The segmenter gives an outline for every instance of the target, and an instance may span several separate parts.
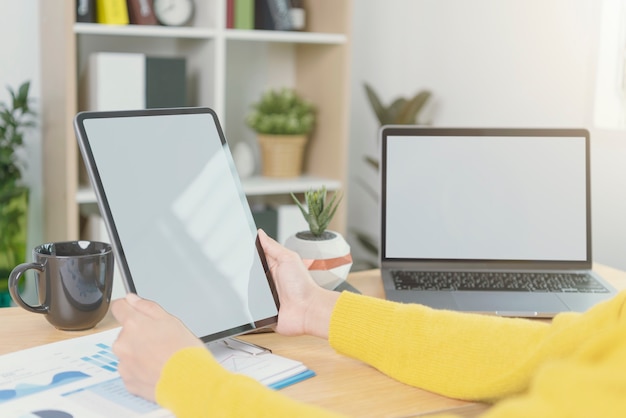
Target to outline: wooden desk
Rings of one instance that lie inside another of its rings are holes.
[[[400,383],[384,375],[375,369],[356,360],[337,354],[325,340],[307,336],[295,337],[285,337],[272,333],[265,333],[242,336],[246,340],[272,349],[274,353],[299,360],[316,372],[317,376],[281,390],[286,395],[304,402],[319,405],[351,416],[366,417],[401,417],[414,416],[444,411],[453,411],[460,416],[472,417],[487,409],[486,405],[477,404],[451,399]],[[20,308],[2,308],[0,312],[0,334],[2,338],[0,345],[0,355],[48,343],[110,329],[117,325],[110,314],[92,330],[75,332],[55,330],[41,315],[32,314]],[[365,294],[380,297],[385,296],[378,270],[352,273],[348,281]],[[626,289],[626,272],[599,265],[594,269],[618,289]]]

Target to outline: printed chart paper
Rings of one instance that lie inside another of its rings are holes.
[[[174,417],[171,413],[155,404],[127,392],[117,371],[117,360],[111,351],[111,346],[119,332],[118,328],[112,330],[87,336],[45,345],[5,355],[0,357],[0,416],[8,418],[96,418],[116,416],[133,417]]]
[[[121,328],[116,328],[108,331],[49,344],[0,356],[0,418],[74,418],[135,417],[150,418],[173,417],[172,413],[153,403],[131,394],[126,390],[117,370],[118,360],[110,349]],[[300,362],[273,354],[266,350],[235,339],[213,342],[208,346],[217,361],[228,370],[250,376],[270,388],[279,389],[315,375]]]

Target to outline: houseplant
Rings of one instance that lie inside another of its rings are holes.
[[[391,125],[420,124],[428,123],[423,116],[424,110],[431,101],[432,93],[428,90],[421,90],[411,96],[397,96],[385,105],[371,85],[365,83],[363,84],[367,99],[380,125]],[[376,237],[379,231],[368,231],[358,228],[351,228],[351,232],[366,254],[366,258],[361,256],[355,265],[361,269],[378,268],[378,241]],[[358,175],[356,181],[364,192],[369,196],[375,205],[373,207],[377,210],[378,206],[379,192],[377,187],[373,186],[371,181],[366,180]],[[379,159],[365,154],[364,159],[368,166],[378,172],[379,168]]]
[[[341,234],[327,229],[329,224],[333,217],[342,198],[336,191],[327,203],[327,193],[326,186],[317,189],[311,189],[304,193],[305,203],[301,203],[295,195],[291,193],[292,198],[299,208],[309,226],[309,230],[301,231],[287,238],[284,245],[299,254],[314,280],[321,286],[328,289],[334,289],[346,279],[352,265],[352,259],[349,245]]]
[[[431,92],[427,90],[421,90],[411,97],[406,98],[401,96],[394,99],[387,105],[383,104],[378,95],[369,84],[364,83],[364,86],[368,100],[381,126],[386,125],[393,125],[416,124],[420,122],[418,119],[420,114],[431,97]],[[371,165],[378,169],[378,161],[370,157],[366,157],[366,161]]]
[[[262,95],[259,101],[252,105],[252,112],[248,115],[246,122],[257,134],[261,151],[262,161],[262,175],[270,177],[298,177],[302,172],[303,156],[308,137],[314,126],[315,120],[315,109],[314,105],[297,94],[295,90],[290,88],[270,89]]]
[[[27,80],[15,91],[8,87],[11,99],[10,103],[0,102],[0,306],[9,306],[11,301],[7,286],[9,274],[16,265],[25,262],[26,252],[27,226],[28,188],[23,184],[22,175],[24,164],[19,154],[23,146],[24,128],[34,126],[34,111],[30,108],[28,96],[30,84]]]

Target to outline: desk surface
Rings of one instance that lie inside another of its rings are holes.
[[[316,372],[317,376],[281,390],[286,395],[304,402],[315,404],[352,416],[367,417],[405,417],[444,411],[453,411],[460,416],[473,417],[488,407],[482,405],[451,399],[400,383],[384,375],[373,368],[358,361],[336,353],[325,340],[309,336],[285,337],[272,333],[261,333],[240,337],[247,340],[272,349],[274,353],[299,360]],[[110,329],[117,325],[113,318],[109,315],[92,330],[75,332],[55,330],[42,315],[32,314],[20,308],[1,308],[0,313],[0,333],[3,337],[0,346],[0,355],[48,343]],[[385,296],[378,270],[351,273],[348,281],[365,294],[380,297]],[[606,266],[598,265],[593,268],[618,289],[626,289],[626,273]]]

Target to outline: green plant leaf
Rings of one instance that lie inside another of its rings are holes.
[[[265,134],[288,135],[301,135],[310,133],[314,127],[316,110],[314,105],[310,102],[299,96],[294,89],[285,88],[277,90],[269,90],[262,94],[261,99],[257,102],[251,105],[252,109],[251,113],[246,117],[246,122],[248,126],[258,133]]]
[[[369,234],[363,231],[356,229],[351,229],[352,234],[354,235],[360,245],[369,253],[373,255],[378,255],[379,248],[378,247],[378,241],[373,237]]]
[[[386,107],[381,101],[373,89],[369,84],[364,83],[364,85],[368,99],[376,115],[380,125],[395,124],[413,124],[417,123],[417,116],[431,96],[431,91],[423,90],[414,95],[410,100],[403,97],[399,97],[393,100],[390,105]]]
[[[297,198],[294,193],[290,193],[292,198],[299,208],[304,218],[308,223],[310,232],[315,236],[321,236],[327,228],[335,214],[341,200],[343,196],[338,196],[337,192],[334,193],[327,205],[326,202],[327,191],[325,185],[317,189],[310,189],[304,193],[305,200],[305,204],[301,203]]]
[[[365,156],[364,159],[368,165],[369,165],[377,171],[379,170],[379,161],[373,157],[369,156]]]
[[[14,108],[20,109],[24,113],[28,112],[28,95],[30,86],[30,82],[24,82],[18,89],[17,96],[14,96]]]
[[[389,120],[385,123],[390,124],[399,124],[398,119],[402,113],[404,108],[407,104],[407,100],[401,97],[394,100],[391,104],[388,109]]]
[[[303,216],[308,223],[308,219],[309,215],[307,210],[304,206],[298,199],[293,192],[292,194],[291,192],[291,196],[296,204],[299,208]]]
[[[419,91],[411,100],[407,102],[398,116],[397,121],[398,124],[417,124],[417,116],[431,96],[431,93],[428,91]]]
[[[338,194],[334,192],[333,196],[328,204],[324,206],[322,211],[319,216],[319,221],[320,225],[319,226],[321,230],[320,234],[325,230],[326,230],[331,220],[334,216],[339,204],[344,196],[340,196],[337,201]]]
[[[367,96],[371,106],[380,124],[384,125],[388,123],[389,117],[387,110],[380,100],[378,96],[370,85],[364,82],[364,87],[366,91]]]
[[[8,86],[7,89],[11,97],[11,107],[5,103],[0,103],[0,185],[4,191],[17,186],[22,177],[22,169],[24,165],[24,161],[19,161],[17,150],[23,146],[24,129],[35,125],[32,117],[35,113],[30,109],[28,96],[29,92],[30,82],[21,83],[17,91]]]

